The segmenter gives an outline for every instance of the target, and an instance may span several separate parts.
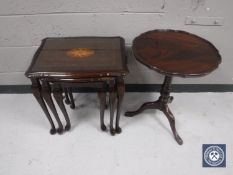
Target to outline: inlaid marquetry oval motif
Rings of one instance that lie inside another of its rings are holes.
[[[88,48],[77,48],[69,50],[66,52],[67,56],[68,56],[72,58],[86,58],[91,56],[94,55],[94,50],[92,50]]]

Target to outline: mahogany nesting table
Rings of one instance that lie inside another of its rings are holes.
[[[53,100],[51,96],[52,93],[66,120],[65,130],[69,130],[71,126],[68,114],[64,105],[62,93],[65,92],[66,100],[67,103],[71,103],[71,108],[75,108],[71,91],[66,91],[73,87],[93,87],[98,89],[98,91],[100,102],[100,113],[101,129],[106,131],[106,127],[104,123],[104,113],[106,102],[106,93],[109,89],[110,123],[110,130],[111,134],[120,133],[121,131],[119,124],[121,105],[125,90],[123,77],[128,73],[128,69],[126,65],[126,60],[124,39],[120,37],[71,37],[69,38],[47,38],[43,40],[41,46],[37,51],[30,66],[25,75],[31,79],[32,85],[32,90],[33,94],[42,108],[50,123],[51,127],[50,133],[53,134],[57,133],[62,133],[64,129],[55,107]],[[47,105],[49,107],[55,117],[56,121],[58,125],[58,129],[56,129],[51,116],[47,108]],[[114,109],[115,99],[117,99],[117,108],[115,128],[113,127],[114,115]]]
[[[170,124],[174,137],[178,144],[183,144],[183,142],[176,130],[175,123],[175,119],[168,106],[168,104],[172,102],[173,98],[170,94],[172,79],[173,76],[186,77],[193,77],[202,76],[206,75],[216,69],[221,62],[221,57],[217,49],[208,41],[197,36],[183,31],[165,30],[154,30],[142,34],[134,39],[133,44],[133,51],[135,56],[137,60],[149,68],[158,72],[165,75],[165,79],[161,88],[160,95],[159,99],[157,101],[144,103],[140,108],[135,111],[126,112],[125,115],[131,117],[140,113],[147,109],[159,109],[164,113],[168,120]]]

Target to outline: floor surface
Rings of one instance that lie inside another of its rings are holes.
[[[74,94],[77,108],[73,110],[66,106],[72,123],[72,130],[62,135],[49,135],[49,125],[45,116],[34,98],[31,94],[12,95],[0,94],[0,175],[11,175],[15,174],[20,175],[58,175],[62,174],[73,175],[120,175],[153,175],[157,174],[166,175],[172,174],[183,175],[232,175],[233,171],[233,93],[173,93],[174,100],[170,107],[176,118],[177,129],[184,142],[183,146],[179,146],[174,140],[167,119],[160,111],[148,110],[141,114],[133,118],[127,118],[122,115],[121,121],[122,133],[113,137],[107,132],[101,132],[99,125],[99,105],[96,93],[87,94],[86,93]],[[226,144],[227,148],[226,164],[227,168],[202,168],[202,144]],[[126,93],[123,106],[122,113],[128,110],[137,109],[143,102],[154,100],[158,97],[159,93]],[[106,124],[109,123],[109,110],[105,111]],[[63,117],[60,112],[61,119]]]

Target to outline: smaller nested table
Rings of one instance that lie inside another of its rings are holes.
[[[48,119],[51,126],[50,134],[55,134],[56,132],[61,134],[64,130],[68,131],[71,126],[69,118],[65,107],[63,103],[63,98],[62,94],[64,91],[73,87],[92,87],[97,88],[100,101],[100,121],[102,130],[106,130],[106,127],[104,123],[104,112],[106,101],[106,92],[109,91],[110,121],[110,131],[112,135],[122,132],[119,125],[121,106],[124,94],[125,87],[123,78],[129,72],[126,64],[126,60],[124,39],[120,37],[69,37],[67,38],[48,38],[44,39],[40,47],[37,51],[29,68],[26,73],[26,76],[31,79],[32,85],[32,90],[33,94],[39,103]],[[52,93],[66,120],[66,124],[64,128],[56,109],[51,95]],[[67,103],[71,103],[71,108],[74,108],[72,93],[69,91],[65,93]],[[114,115],[114,108],[115,100],[117,100],[117,108],[115,128],[113,127]],[[48,106],[55,117],[58,126],[57,130],[47,107]],[[68,95],[71,97],[69,101]]]
[[[181,138],[178,134],[176,130],[175,123],[175,119],[173,115],[168,106],[168,104],[172,102],[173,98],[170,94],[172,79],[173,76],[186,77],[192,77],[203,76],[211,72],[218,67],[221,62],[221,57],[218,51],[211,43],[204,39],[192,34],[183,31],[165,30],[154,30],[142,34],[134,39],[133,44],[133,51],[135,56],[137,60],[146,66],[166,76],[165,77],[160,93],[161,95],[157,101],[144,103],[138,110],[134,111],[126,112],[125,115],[131,117],[138,114],[147,109],[158,109],[162,111],[165,115],[169,121],[173,134],[177,143],[181,145],[183,142]]]

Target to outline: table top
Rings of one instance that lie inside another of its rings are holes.
[[[167,75],[172,75],[184,77],[191,76],[202,76],[207,74],[216,69],[221,62],[221,57],[217,49],[208,41],[195,35],[183,31],[167,30],[154,30],[142,34],[134,39],[133,44],[133,51],[136,58],[140,62],[148,67],[161,73]]]
[[[123,76],[127,74],[128,70],[126,64],[125,47],[124,40],[120,37],[71,37],[67,38],[47,38],[43,40],[41,45],[34,56],[33,60],[29,68],[26,73],[25,73],[27,77],[39,77],[37,78],[45,77],[54,78],[52,77],[67,78],[86,78],[88,77],[93,78],[104,77],[119,76]]]

